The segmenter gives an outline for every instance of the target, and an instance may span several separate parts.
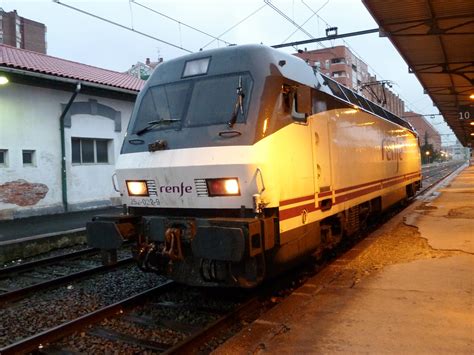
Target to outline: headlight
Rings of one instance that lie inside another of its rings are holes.
[[[147,186],[146,181],[126,181],[127,188],[129,196],[149,196],[148,190]]]
[[[206,179],[209,196],[239,196],[240,192],[239,183],[237,178],[223,178],[221,179]]]

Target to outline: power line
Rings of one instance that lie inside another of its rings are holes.
[[[130,18],[131,20],[131,27],[133,30],[134,26],[133,12],[132,9],[131,2],[129,1]]]
[[[53,2],[84,14],[98,19],[114,25],[130,31],[144,36],[155,40],[173,47],[184,51],[189,53],[193,53],[193,51],[187,49],[169,42],[140,31],[138,31],[130,27],[126,26],[105,18],[99,16],[69,5],[61,2],[58,0],[53,0]]]
[[[322,9],[328,4],[330,0],[328,0],[316,11],[312,10],[309,6],[309,9],[314,13],[305,21],[294,31],[286,38],[281,42],[285,42],[290,38],[302,27],[310,20],[315,16],[317,16],[317,13]],[[320,45],[323,47],[325,46]],[[301,2],[304,3],[304,1]]]
[[[257,13],[261,10],[266,6],[268,6],[265,4],[255,10],[244,18],[238,22],[234,25],[229,28],[219,35],[218,34],[217,38],[221,38],[224,35],[229,32],[242,23]],[[212,40],[200,48],[200,50],[202,50],[217,40],[215,39]]]
[[[384,79],[365,59],[352,47],[350,45],[347,41],[343,39],[342,42],[356,55],[365,62],[375,75],[377,75],[382,79]],[[400,94],[399,93],[399,97],[402,98],[405,103],[406,103],[407,107],[411,107],[414,111],[420,111],[418,108],[405,97]],[[325,19],[318,15],[317,16],[318,18],[328,26],[330,26],[330,25]],[[300,1],[308,8],[312,11],[313,11],[303,0]]]
[[[146,9],[152,12],[168,19],[183,26],[205,35],[219,41],[223,42],[228,45],[232,44],[228,42],[212,35],[197,28],[182,22],[170,16],[158,11],[151,8],[140,3],[135,0],[129,0],[129,2]]]
[[[342,42],[356,55],[366,63],[368,67],[372,70],[373,73],[383,79],[383,77],[365,60],[363,58],[354,48],[350,46],[348,42],[343,39]],[[325,19],[318,15],[316,15],[318,19],[319,19],[325,24],[329,27],[331,26]],[[300,0],[308,9],[314,13],[314,11],[304,0]],[[405,102],[414,108],[416,107],[400,94],[398,95],[403,98]],[[415,110],[418,111],[420,110]]]
[[[289,22],[291,23],[298,29],[302,32],[306,34],[309,38],[314,38],[314,36],[310,33],[304,29],[299,25],[295,22],[288,16],[276,6],[270,1],[272,0],[264,0],[264,3],[274,10],[275,11]]]
[[[314,17],[314,14],[312,15],[305,20],[302,24],[298,26],[296,30],[290,34],[287,38],[286,38],[281,42],[284,42],[288,40],[290,38],[297,32],[310,20]]]

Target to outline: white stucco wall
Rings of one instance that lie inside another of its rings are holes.
[[[0,166],[0,219],[62,211],[61,164],[61,150],[59,118],[62,111],[61,104],[66,104],[73,92],[62,91],[13,83],[0,87],[0,150],[8,150],[7,166]],[[111,177],[114,172],[114,163],[118,156],[133,106],[132,102],[87,95],[78,94],[74,102],[85,102],[91,99],[121,112],[121,132],[114,132],[115,123],[112,119],[96,115],[80,114],[71,116],[71,127],[65,129],[68,202],[70,209],[82,209],[116,202],[119,195],[112,188]],[[79,165],[71,163],[71,137],[111,139],[108,164]],[[39,201],[35,201],[40,194],[33,198],[28,193],[22,198],[16,198],[31,186],[38,187],[40,191],[45,191],[47,185],[47,193]],[[23,166],[22,157],[22,150],[35,150],[35,166]],[[18,180],[24,180],[31,184],[18,189]],[[11,191],[12,186],[19,191]]]

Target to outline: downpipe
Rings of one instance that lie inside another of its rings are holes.
[[[81,89],[81,84],[82,83],[78,82],[74,92],[67,103],[62,112],[59,119],[60,127],[61,151],[61,175],[62,197],[62,202],[65,213],[68,211],[68,205],[67,182],[66,157],[65,146],[65,134],[64,119],[68,112],[71,106]]]

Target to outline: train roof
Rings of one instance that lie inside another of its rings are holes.
[[[343,85],[314,69],[315,71],[315,75],[320,75],[323,80],[323,84],[329,88],[330,94],[343,101],[352,105],[359,109],[361,109],[397,124],[411,131],[416,134],[416,132],[412,125],[398,116],[359,94],[353,90]],[[322,90],[326,92],[328,90]]]
[[[235,45],[193,53],[167,61],[160,65],[147,82],[147,87],[178,80],[184,78],[184,69],[187,62],[208,58],[210,63],[205,71],[208,75],[246,71],[253,67],[265,75],[274,75],[276,71],[281,75],[289,79],[314,88],[332,96],[336,99],[342,101],[350,106],[360,109],[408,129],[416,134],[414,128],[406,121],[375,103],[365,98],[356,92],[330,78],[313,68],[300,58],[264,45],[253,44]]]

